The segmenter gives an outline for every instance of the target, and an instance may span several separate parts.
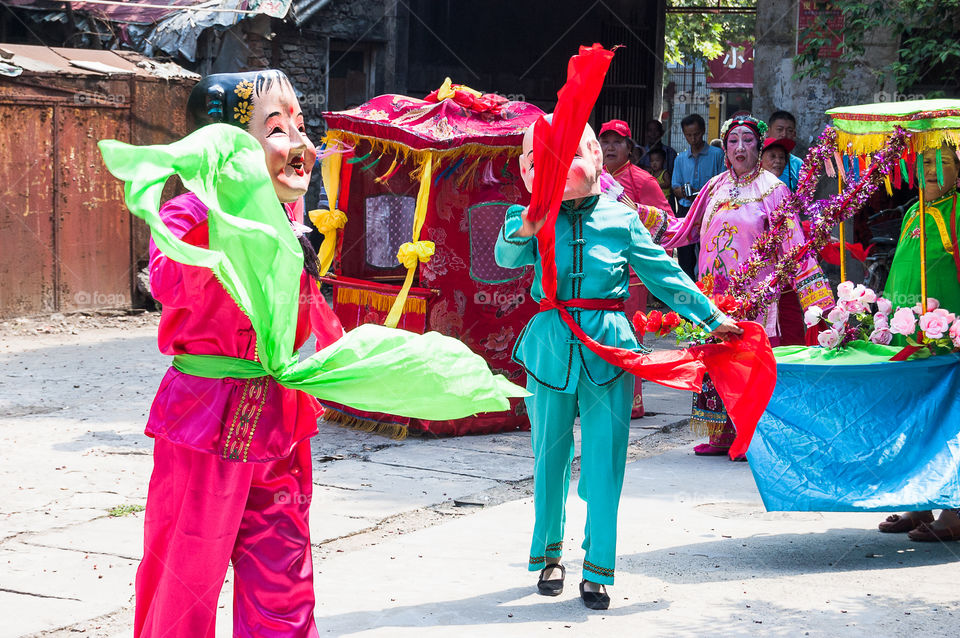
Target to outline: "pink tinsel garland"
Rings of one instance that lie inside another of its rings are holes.
[[[863,207],[888,174],[896,167],[906,146],[908,135],[904,129],[897,127],[883,148],[875,154],[869,167],[856,184],[848,184],[843,192],[826,200],[814,200],[813,196],[821,171],[837,152],[835,130],[828,126],[822,134],[818,144],[811,148],[802,167],[797,191],[784,199],[770,215],[769,228],[755,240],[749,259],[732,274],[728,291],[739,303],[738,318],[753,319],[771,304],[778,300],[782,290],[791,282],[800,270],[802,262],[812,251],[816,252],[829,242],[831,228]],[[789,220],[800,220],[803,210],[812,218],[812,232],[809,240],[781,255],[777,255],[790,229]],[[776,263],[774,271],[759,281],[755,281],[759,271],[771,263]]]

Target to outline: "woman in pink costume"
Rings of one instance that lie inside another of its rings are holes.
[[[791,192],[776,175],[762,169],[759,160],[760,149],[766,130],[765,123],[747,115],[726,121],[721,130],[728,170],[711,179],[701,190],[685,218],[669,222],[662,244],[666,248],[675,248],[700,241],[698,270],[702,287],[709,294],[723,294],[738,266],[750,257],[753,243],[769,226],[770,215]],[[771,304],[757,320],[764,325],[773,346],[804,343],[803,311],[810,306],[819,306],[826,311],[834,305],[831,289],[816,261],[810,256],[793,282],[793,289],[784,292],[779,304]],[[706,378],[703,391],[695,397],[691,423],[695,431],[710,435],[710,442],[696,447],[694,452],[699,455],[725,455],[735,437],[735,430],[711,382]],[[790,221],[790,233],[783,246],[784,251],[805,242],[799,220]],[[760,280],[772,271],[771,266],[757,275]]]
[[[310,437],[317,433],[318,401],[303,392],[282,387],[270,377],[217,379],[188,375],[171,367],[163,378],[150,413],[145,433],[154,438],[154,465],[145,512],[144,554],[136,579],[135,635],[192,638],[213,637],[218,598],[229,561],[234,567],[234,636],[316,636],[308,511],[312,493]],[[294,216],[295,205],[306,192],[317,149],[305,135],[303,117],[293,88],[283,72],[271,71],[211,75],[195,86],[187,106],[197,126],[219,121],[243,127],[259,141],[278,197],[276,215],[286,215],[305,249],[295,344],[299,349],[313,332],[319,350],[344,334],[339,322],[318,292],[316,256],[303,234],[307,230]],[[257,337],[251,323],[208,268],[183,265],[165,256],[150,242],[150,282],[153,295],[163,305],[158,342],[163,354],[219,355],[257,361]],[[159,212],[167,225],[185,242],[208,247],[207,207],[191,192],[168,201]]]

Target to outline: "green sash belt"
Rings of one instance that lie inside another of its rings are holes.
[[[247,379],[269,376],[260,362],[239,358],[217,355],[178,354],[174,356],[172,366],[182,373],[205,378],[220,379],[226,378]]]

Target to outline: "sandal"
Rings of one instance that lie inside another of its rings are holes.
[[[934,521],[932,513],[928,512],[916,516],[895,514],[889,516],[878,525],[879,531],[885,533],[907,533],[917,528],[924,523]]]
[[[728,447],[718,447],[708,443],[701,444],[694,447],[694,454],[700,456],[724,456],[728,455],[729,449]]]
[[[907,533],[910,540],[922,542],[934,542],[939,541],[943,542],[960,540],[960,529],[938,529],[933,527],[928,523],[922,522],[915,528]]]
[[[565,569],[563,565],[558,563],[554,563],[545,566],[541,571],[537,585],[539,594],[547,596],[557,596],[561,594],[563,590],[564,579],[565,575]],[[556,578],[545,580],[544,576],[547,571],[554,568],[560,568],[561,575],[559,579]]]
[[[584,584],[588,581],[582,580],[580,584],[580,595],[585,606],[590,609],[597,610],[604,610],[608,609],[610,601],[605,585],[600,584],[601,590],[598,592],[585,591]]]

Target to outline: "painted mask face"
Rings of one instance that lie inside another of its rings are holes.
[[[761,158],[761,164],[763,168],[776,176],[780,176],[786,165],[786,150],[779,146],[770,146],[763,151]]]
[[[248,132],[256,138],[263,147],[267,168],[280,201],[285,203],[295,201],[306,193],[309,185],[311,173],[316,160],[316,148],[306,135],[302,110],[290,84],[285,81],[274,81],[267,90],[253,96],[253,113],[247,125]]]
[[[942,187],[938,184],[936,174],[936,151],[932,150],[923,152],[924,190],[924,199],[929,202],[940,199],[942,195],[950,191],[956,186],[960,165],[955,150],[947,145],[943,145],[941,150],[943,181]]]
[[[753,130],[746,126],[737,126],[728,133],[726,144],[726,156],[732,170],[739,176],[748,173],[756,167],[759,158],[758,139]]]
[[[599,194],[599,176],[602,170],[603,164],[600,145],[592,128],[588,124],[584,131],[567,175],[566,185],[564,191],[563,200],[577,199],[592,195]],[[533,158],[533,125],[527,129],[523,139],[522,151],[519,161],[521,177],[528,191],[532,192],[535,170]]]

